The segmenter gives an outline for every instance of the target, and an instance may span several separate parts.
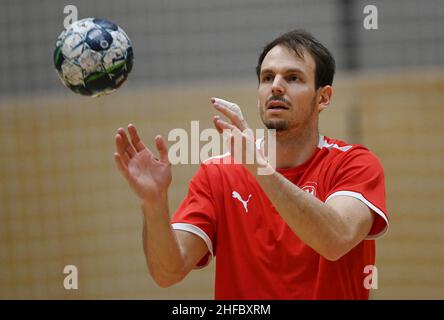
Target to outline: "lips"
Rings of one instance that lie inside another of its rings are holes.
[[[289,108],[287,104],[285,102],[277,100],[271,100],[267,105],[267,110],[288,110]]]

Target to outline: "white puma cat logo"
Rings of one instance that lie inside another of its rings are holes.
[[[239,200],[243,205],[246,213],[247,211],[248,213],[248,209],[247,206],[249,201],[252,196],[251,194],[249,195],[247,200],[243,200],[239,193],[237,191],[233,191],[232,193],[232,197]]]

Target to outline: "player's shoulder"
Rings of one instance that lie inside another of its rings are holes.
[[[231,154],[229,152],[224,154],[214,156],[209,158],[202,162],[200,166],[201,170],[205,171],[209,179],[216,183],[221,176],[230,177],[238,177],[245,174],[245,170],[244,170],[242,165],[238,164],[235,164],[234,160]]]
[[[204,166],[219,165],[223,164],[227,164],[231,163],[232,158],[230,153],[228,151],[227,153],[210,157],[203,161],[202,164]]]
[[[203,185],[206,188],[210,188],[215,192],[214,190],[222,190],[227,185],[238,185],[243,182],[249,181],[248,171],[240,164],[235,164],[233,159],[230,153],[224,154],[208,158],[200,164],[199,168],[191,179],[191,183]]]
[[[349,143],[343,140],[333,138],[326,136],[320,136],[319,141],[318,148],[327,150],[339,155],[343,155],[345,156],[350,154],[363,153],[371,153],[370,150],[363,145],[353,143]]]
[[[370,150],[365,146],[361,144],[349,143],[343,140],[332,138],[325,136],[320,136],[318,148],[322,150],[326,150],[331,161],[342,162],[354,160],[361,162],[380,164],[379,158]]]

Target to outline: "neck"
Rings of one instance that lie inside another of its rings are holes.
[[[276,169],[295,167],[304,163],[313,155],[318,145],[319,139],[319,132],[317,128],[316,129],[308,130],[302,133],[294,133],[290,131],[276,132]]]

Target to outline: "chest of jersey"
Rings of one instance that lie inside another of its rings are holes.
[[[234,180],[232,173],[228,176],[222,176],[218,184],[220,189],[215,193],[216,197],[222,197],[222,201],[216,202],[223,205],[217,210],[218,214],[217,234],[220,239],[219,244],[230,243],[231,248],[238,248],[242,255],[257,258],[259,262],[264,264],[271,268],[280,268],[285,265],[289,267],[298,261],[297,256],[306,256],[307,250],[312,251],[293,232],[279,214],[256,180],[242,168],[237,168],[238,172]],[[286,178],[312,196],[316,197],[323,201],[325,200],[324,178],[319,169],[294,172],[282,173]]]

